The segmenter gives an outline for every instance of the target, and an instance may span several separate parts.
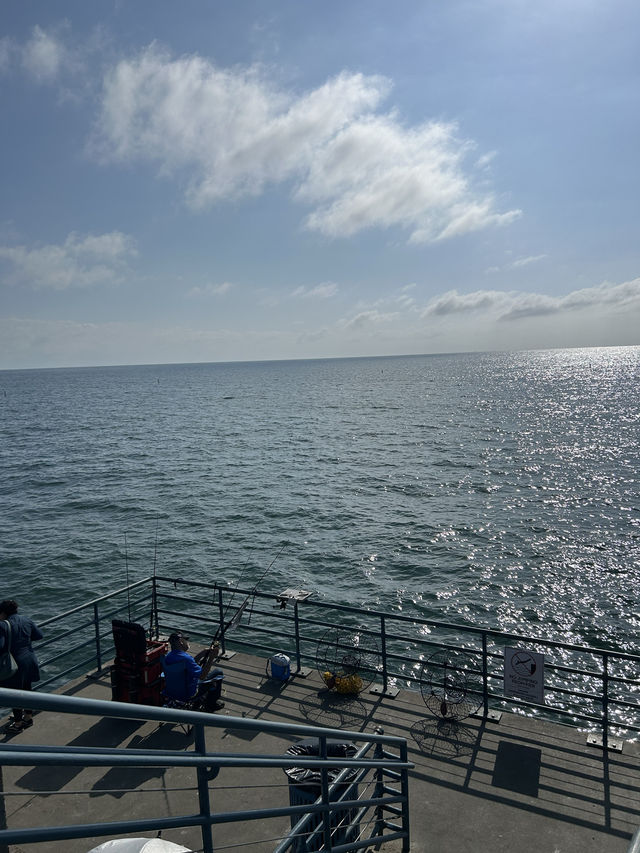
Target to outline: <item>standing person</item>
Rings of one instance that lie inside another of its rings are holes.
[[[0,620],[8,620],[11,630],[11,639],[10,650],[18,666],[17,670],[10,678],[3,682],[3,687],[31,691],[33,682],[40,680],[39,664],[32,646],[32,641],[43,639],[43,634],[31,619],[18,613],[18,605],[16,601],[8,599],[0,602]],[[6,729],[11,732],[20,732],[33,725],[33,714],[32,710],[20,708],[13,708],[13,719]]]

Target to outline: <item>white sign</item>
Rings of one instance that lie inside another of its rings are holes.
[[[504,655],[504,695],[524,699],[540,704],[544,704],[544,655],[524,649],[506,647]]]

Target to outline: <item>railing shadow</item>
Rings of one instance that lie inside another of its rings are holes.
[[[640,822],[640,761],[635,754],[627,758],[584,746],[570,737],[548,737],[515,729],[509,730],[480,721],[449,723],[428,717],[416,719],[408,728],[414,747],[409,749],[409,756],[416,766],[410,773],[411,778],[496,804],[503,804],[529,813],[622,838],[629,838]]]
[[[134,720],[107,718],[102,718],[79,735],[68,742],[65,746],[72,747],[101,747],[114,748],[125,742],[144,723],[139,720]],[[35,767],[16,780],[15,786],[36,792],[41,796],[48,796],[62,790],[77,776],[82,772],[83,767],[47,765]]]

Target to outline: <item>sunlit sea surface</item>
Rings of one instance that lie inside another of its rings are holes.
[[[638,652],[640,559],[639,347],[507,353],[249,363],[0,371],[0,483],[2,595],[19,599],[25,611],[39,620],[153,572],[171,576],[234,583],[244,570],[243,585],[252,586],[285,543],[289,543],[260,584],[265,593],[296,585],[313,591],[316,598],[568,641]]]

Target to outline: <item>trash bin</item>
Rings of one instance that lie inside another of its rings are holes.
[[[290,806],[306,805],[313,804],[321,795],[321,783],[322,775],[319,768],[292,767],[285,768],[289,786]],[[313,813],[300,838],[296,840],[292,849],[297,853],[320,850],[324,848],[322,831],[323,813]],[[349,832],[358,810],[354,807],[350,809],[340,809],[331,815],[332,839],[333,844],[343,843],[357,835],[358,827]],[[358,796],[358,786],[355,781],[358,773],[357,768],[351,768],[340,785],[330,793],[330,801],[347,800],[356,800]],[[293,745],[286,751],[286,755],[316,757],[320,755],[320,739],[311,738]],[[328,739],[327,744],[327,757],[352,758],[356,753],[356,747],[350,742]],[[337,767],[328,769],[328,784],[332,784],[344,768]],[[291,829],[300,821],[301,815],[291,815]],[[307,842],[310,833],[319,828],[320,832]]]

